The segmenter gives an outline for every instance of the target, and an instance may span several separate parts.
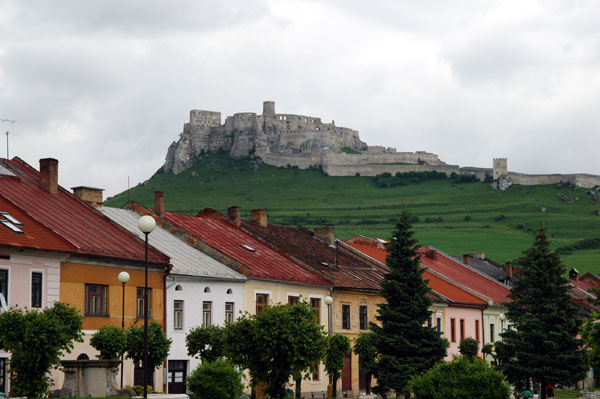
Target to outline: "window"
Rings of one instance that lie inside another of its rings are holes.
[[[232,323],[234,320],[234,303],[232,302],[226,302],[225,305],[225,322],[228,323]]]
[[[31,308],[42,308],[42,286],[43,274],[40,272],[32,272],[31,281]]]
[[[319,363],[318,363],[314,365],[314,371],[312,375],[312,381],[320,381],[321,379]]]
[[[479,324],[479,320],[475,320],[475,339],[478,341],[476,342],[480,342]]]
[[[350,305],[348,305],[344,304],[343,306],[342,304],[342,328],[345,329],[350,329]]]
[[[431,317],[427,320],[426,324],[427,322],[427,327],[431,328],[433,325],[432,317]]]
[[[144,287],[137,287],[136,303],[137,311],[137,319],[143,319],[145,310],[144,309],[144,298],[145,300],[144,291]],[[148,287],[148,317],[151,318],[152,316],[152,307],[151,309],[152,301],[152,289]]]
[[[299,303],[299,297],[297,296],[288,296],[288,304],[293,305],[295,305]]]
[[[490,323],[490,343],[494,343],[495,341],[495,327],[494,323]]]
[[[364,330],[368,329],[368,327],[367,306],[360,306],[359,310],[360,324],[360,330]]]
[[[465,337],[465,321],[464,319],[460,319],[460,340],[462,341]]]
[[[185,303],[181,300],[175,300],[174,303],[174,329],[182,329],[183,327],[183,303]]]
[[[204,301],[203,304],[203,326],[206,327],[211,325],[212,323],[212,317],[211,313],[212,307],[212,302],[208,301]]]
[[[108,316],[107,309],[107,285],[85,284],[85,294],[86,298],[85,307],[85,314],[88,316]]]
[[[267,305],[268,307],[269,299],[269,294],[256,294],[256,314],[258,314],[262,312]]]
[[[436,328],[438,332],[442,332],[442,321],[441,317],[437,317],[436,322]]]
[[[319,325],[321,321],[321,299],[319,298],[312,298],[310,299],[311,305],[311,307],[314,313],[316,314]]]
[[[456,327],[455,318],[451,318],[450,321],[450,326],[451,342],[456,342]]]
[[[4,269],[0,269],[0,294],[2,294],[8,305],[8,270]]]

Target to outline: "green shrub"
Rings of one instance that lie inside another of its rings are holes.
[[[462,340],[461,339],[459,346],[459,348],[460,354],[464,356],[472,359],[476,357],[478,352],[478,343],[475,339],[471,338],[466,338]]]
[[[228,360],[220,359],[213,362],[208,362],[196,368],[186,380],[188,390],[188,394],[191,399],[238,399],[241,395],[243,390],[242,377],[242,373],[235,369],[234,365]]]
[[[471,221],[472,219],[473,218],[469,215],[465,215],[464,218],[465,221]]]
[[[125,332],[122,328],[113,326],[103,326],[91,337],[90,344],[101,353],[97,357],[100,359],[118,359],[125,349],[126,343],[126,337]]]
[[[494,370],[481,359],[476,358],[472,361],[462,356],[448,362],[441,362],[437,364],[430,370],[424,374],[413,379],[410,384],[410,388],[416,399],[509,399],[509,387],[504,381],[502,373]]]

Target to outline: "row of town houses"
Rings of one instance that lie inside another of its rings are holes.
[[[153,215],[158,227],[149,235],[149,306],[151,319],[162,324],[172,344],[168,359],[152,376],[154,389],[174,393],[185,392],[185,377],[201,363],[187,354],[184,337],[192,328],[203,325],[223,325],[236,319],[242,312],[255,313],[274,303],[309,302],[326,331],[329,327],[327,296],[333,299],[331,325],[334,333],[346,335],[352,340],[376,321],[377,304],[382,303],[379,284],[387,270],[385,240],[357,235],[346,241],[336,240],[332,226],[312,229],[271,224],[264,209],[252,210],[250,220],[242,219],[240,207],[231,206],[226,215],[208,208],[193,216],[165,211],[163,192],[156,192],[153,210],[131,200],[121,208],[102,207],[102,189],[80,186],[68,191],[58,185],[58,161],[50,158],[40,160],[39,171],[16,157],[0,162],[0,308],[43,308],[59,301],[76,306],[84,316],[84,338],[64,360],[95,358],[98,353],[89,343],[90,338],[101,326],[143,323],[145,246],[143,234],[136,225],[142,215]],[[433,247],[423,247],[421,261],[432,299],[430,326],[439,330],[449,342],[448,357],[458,353],[458,345],[463,338],[472,337],[482,345],[499,340],[508,323],[505,314],[511,284],[517,276],[511,264],[499,265],[478,252],[455,258]],[[597,277],[589,274],[580,277],[572,270],[572,303],[583,318],[591,311],[589,288],[600,285]],[[337,389],[355,395],[364,390],[365,383],[356,355],[347,354],[344,371]],[[303,382],[303,392],[325,391],[329,380],[321,363],[311,379]],[[124,385],[141,385],[141,368],[126,359],[123,369]],[[0,392],[10,391],[10,379],[7,375],[7,353],[0,350]],[[60,371],[53,371],[54,387],[61,388],[64,377]],[[123,285],[117,277],[122,270],[129,272],[130,280]]]

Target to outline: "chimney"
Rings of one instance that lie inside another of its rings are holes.
[[[73,193],[76,197],[85,202],[91,206],[97,209],[101,209],[103,202],[103,193],[104,189],[82,186],[78,186],[76,187],[72,187]]]
[[[437,254],[435,250],[431,249],[427,249],[425,252],[425,256],[431,259],[437,259]]]
[[[513,274],[513,266],[512,262],[506,262],[505,265],[505,270],[507,278],[512,278]]]
[[[469,254],[464,254],[463,257],[463,263],[467,265],[470,265],[471,255]]]
[[[238,228],[241,224],[241,208],[238,206],[232,206],[228,208],[228,216],[231,222],[235,224]]]
[[[164,192],[162,191],[155,191],[154,202],[154,210],[157,215],[162,218],[164,215]]]
[[[58,160],[51,158],[40,159],[40,183],[42,187],[47,191],[54,194],[58,193]]]
[[[266,210],[264,209],[255,209],[251,211],[251,218],[254,223],[259,225],[261,227],[266,228],[268,225],[268,215]]]
[[[333,226],[324,226],[320,227],[315,227],[314,229],[314,233],[316,236],[330,245],[334,245],[335,241],[334,228]]]

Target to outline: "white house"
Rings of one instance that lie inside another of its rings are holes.
[[[165,371],[168,393],[185,393],[185,377],[200,364],[201,360],[188,356],[185,340],[187,333],[195,327],[208,324],[224,325],[226,321],[234,321],[244,308],[243,299],[246,277],[196,249],[159,226],[150,234],[150,245],[171,258],[172,268],[166,280],[166,314],[167,336],[172,339],[172,343]],[[105,207],[101,211],[112,220],[131,232],[143,238],[137,226],[140,215],[129,210]]]

